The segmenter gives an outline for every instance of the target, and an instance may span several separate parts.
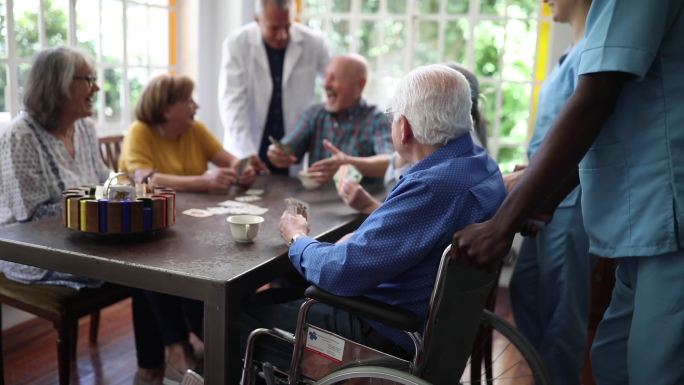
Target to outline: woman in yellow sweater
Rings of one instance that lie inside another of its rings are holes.
[[[255,174],[263,165],[253,156],[243,173],[238,172],[239,159],[223,149],[221,144],[201,122],[194,119],[198,106],[192,97],[194,85],[191,79],[181,76],[161,75],[151,80],[143,92],[137,105],[135,113],[137,119],[131,126],[124,140],[119,166],[120,170],[132,176],[137,183],[148,176],[153,184],[173,188],[180,191],[203,191],[226,190],[236,183],[246,186],[253,182]],[[208,161],[218,167],[208,170]]]

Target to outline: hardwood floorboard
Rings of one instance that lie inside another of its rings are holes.
[[[72,376],[71,385],[131,385],[137,367],[132,329],[130,299],[106,308],[101,315],[98,345],[90,345],[88,339],[90,321],[88,316],[79,321],[79,334],[77,352],[77,375]],[[56,340],[57,336],[50,322],[37,318],[23,323],[3,332],[3,350],[5,369],[5,384],[10,385],[58,385]],[[499,288],[496,312],[512,322],[509,294],[507,288]]]

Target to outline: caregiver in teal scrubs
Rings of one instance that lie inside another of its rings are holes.
[[[517,187],[510,193],[494,217],[488,221],[470,226],[453,235],[453,257],[469,265],[492,266],[505,255],[513,236],[539,208],[539,203],[550,197],[562,182],[570,179],[579,160],[584,224],[590,239],[590,252],[599,256],[617,258],[616,284],[609,307],[598,329],[591,356],[595,379],[598,384],[653,384],[680,385],[684,383],[684,249],[684,170],[684,0],[597,0],[592,4],[587,21],[585,45],[580,57],[578,86],[559,116]]]
[[[524,237],[510,284],[510,291],[516,326],[539,352],[546,364],[555,385],[580,385],[580,375],[585,352],[590,294],[590,277],[595,258],[589,255],[589,241],[583,226],[580,200],[581,188],[577,187],[562,201],[554,213],[552,221],[534,237]],[[540,92],[534,132],[528,148],[528,158],[532,160],[560,111],[574,91],[577,80],[577,69],[584,42],[585,22],[592,0],[557,0],[552,3],[546,0],[552,8],[554,22],[570,23],[573,33],[573,45],[568,49],[547,79]],[[508,190],[512,189],[526,170],[522,169],[504,177]]]

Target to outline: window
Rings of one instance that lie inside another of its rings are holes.
[[[95,61],[100,90],[97,100],[96,116],[101,135],[120,133],[130,122],[137,99],[148,79],[158,74],[173,71],[175,62],[171,53],[174,10],[174,0],[0,0],[0,77],[0,122],[6,122],[19,112],[22,91],[29,70],[32,56],[43,48],[59,45],[76,46],[90,54]]]
[[[540,21],[547,21],[548,16],[539,16],[540,0],[301,0],[301,17],[304,23],[327,36],[335,53],[356,52],[369,59],[372,75],[365,93],[367,98],[383,108],[388,104],[398,79],[412,68],[426,64],[454,61],[464,64],[479,77],[482,109],[488,121],[490,151],[504,171],[511,171],[516,163],[525,162],[525,146],[528,136],[528,126],[533,91],[540,81],[534,78],[537,31]]]

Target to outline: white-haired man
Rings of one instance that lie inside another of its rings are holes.
[[[303,25],[292,22],[293,0],[255,0],[255,21],[244,26],[227,37],[223,44],[222,60],[219,77],[219,111],[225,132],[223,144],[227,151],[241,158],[258,154],[270,167],[266,154],[269,143],[269,135],[279,139],[292,130],[299,116],[314,100],[314,89],[316,76],[322,76],[329,59],[328,46],[322,36]],[[288,173],[286,169],[272,169],[272,172]]]
[[[442,251],[450,242],[452,231],[493,215],[506,193],[501,175],[496,164],[481,147],[474,145],[469,133],[472,128],[470,87],[463,75],[443,65],[433,65],[416,69],[402,79],[395,93],[391,111],[392,137],[395,148],[403,158],[414,164],[391,191],[383,204],[369,216],[351,238],[338,244],[323,243],[309,237],[307,220],[301,215],[294,216],[286,212],[282,215],[279,227],[282,238],[288,242],[290,261],[306,280],[336,295],[349,296],[365,296],[410,310],[425,319],[430,296]],[[322,307],[312,307],[309,319],[334,329],[337,333],[383,350],[412,352],[412,345],[406,334],[350,315],[342,310]],[[277,309],[247,308],[248,318],[261,320],[262,325],[292,330],[296,318],[297,304],[280,304]]]

